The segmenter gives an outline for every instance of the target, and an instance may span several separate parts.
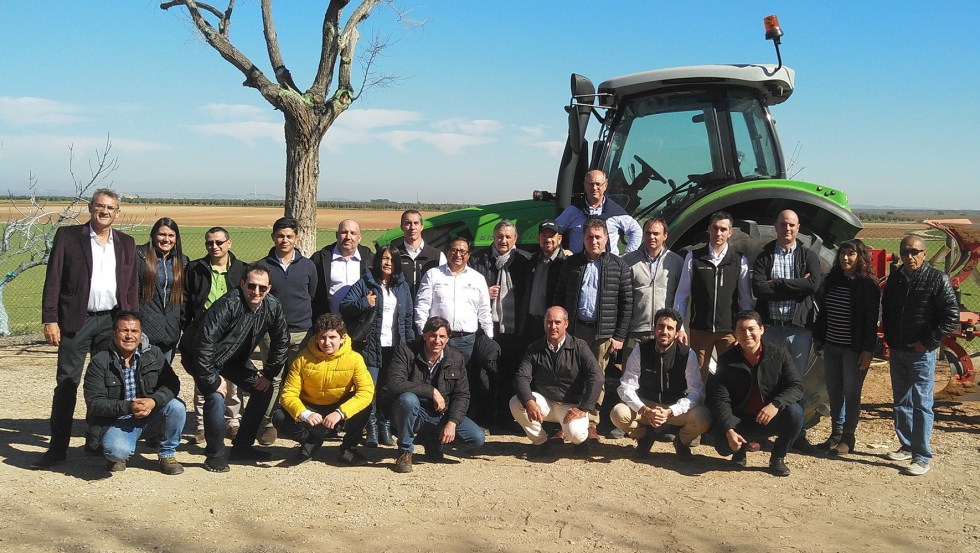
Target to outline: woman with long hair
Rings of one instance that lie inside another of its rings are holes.
[[[183,255],[179,227],[175,221],[165,216],[156,221],[151,230],[149,242],[136,248],[139,261],[139,295],[142,330],[151,344],[159,347],[169,361],[173,360],[174,352],[180,336],[186,297],[185,270],[189,261],[187,257]]]
[[[880,291],[867,247],[861,240],[853,239],[841,243],[833,266],[816,297],[819,310],[814,329],[814,348],[823,351],[826,384],[829,396],[832,427],[831,436],[820,446],[835,454],[845,454],[855,449],[855,432],[861,412],[861,390],[876,347],[880,300]]]
[[[388,368],[394,348],[402,343],[414,341],[415,333],[413,324],[414,304],[410,288],[403,275],[398,248],[390,244],[379,249],[375,255],[371,269],[363,278],[353,285],[341,303],[341,312],[349,320],[362,320],[372,312],[374,317],[369,329],[365,334],[362,354],[375,383],[375,389],[380,390],[384,387]],[[377,447],[378,443],[389,445],[394,444],[391,434],[390,421],[381,418],[374,400],[371,407],[371,414],[367,424],[366,443],[367,447]]]

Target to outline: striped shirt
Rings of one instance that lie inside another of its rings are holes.
[[[851,289],[847,286],[835,286],[828,291],[825,298],[824,307],[827,319],[826,338],[827,343],[846,348],[852,346],[851,329],[852,324],[850,307],[851,301]]]
[[[792,279],[796,278],[794,265],[795,253],[798,244],[794,242],[793,246],[787,250],[777,243],[774,248],[774,252],[771,279],[775,280],[780,279]],[[792,299],[788,300],[776,300],[770,301],[769,305],[770,317],[775,321],[792,321],[796,305],[796,301]]]
[[[126,366],[125,361],[123,359],[121,372],[124,388],[124,400],[131,403],[137,396],[136,374],[139,358],[139,354],[134,352],[131,366]],[[119,416],[119,420],[131,418],[132,414]]]

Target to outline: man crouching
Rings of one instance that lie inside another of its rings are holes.
[[[183,467],[175,460],[175,453],[185,421],[186,411],[184,403],[176,397],[179,392],[179,380],[167,360],[159,349],[143,340],[140,317],[132,311],[120,311],[114,319],[110,349],[96,354],[92,358],[84,379],[84,394],[87,406],[90,435],[101,436],[101,442],[110,473],[125,470],[128,459],[135,453],[137,441],[145,431],[150,435],[161,435],[159,450],[159,467],[164,474],[175,475],[183,472]]]
[[[400,346],[394,351],[387,379],[386,403],[390,405],[389,417],[393,422],[393,429],[397,432],[399,453],[394,470],[400,473],[412,472],[412,457],[416,439],[425,447],[425,459],[434,462],[444,461],[442,446],[451,443],[470,448],[478,448],[484,444],[485,434],[482,428],[465,416],[470,402],[467,374],[461,353],[446,346],[449,340],[450,324],[444,317],[430,317],[422,327],[422,340]]]
[[[568,314],[564,308],[556,306],[547,310],[544,322],[546,335],[531,344],[518,368],[514,386],[517,393],[510,401],[511,412],[532,442],[533,448],[524,456],[529,459],[540,457],[550,452],[551,442],[542,427],[542,422],[560,422],[563,434],[575,445],[577,455],[586,455],[589,430],[588,412],[595,409],[603,383],[603,376],[596,360],[585,341],[567,334]]]

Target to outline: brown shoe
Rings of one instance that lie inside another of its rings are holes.
[[[188,439],[188,443],[195,444],[205,444],[206,440],[204,430],[199,430],[192,436]]]
[[[127,466],[127,460],[124,460],[115,462],[111,461],[107,461],[107,472],[121,472],[126,470]]]
[[[278,437],[276,428],[271,426],[264,430],[264,432],[260,436],[258,440],[259,444],[265,446],[269,446],[274,445]]]
[[[600,437],[595,427],[589,426],[588,432],[588,436],[586,442],[587,443],[600,443]]]
[[[554,435],[550,437],[550,441],[551,439],[557,443],[563,443],[565,439],[565,436],[562,428],[559,428],[559,429]]]
[[[184,472],[182,465],[173,457],[166,458],[161,458],[158,460],[158,464],[162,473],[168,475],[177,475]]]
[[[408,473],[412,472],[412,452],[404,451],[397,459],[394,467],[394,471],[400,473]]]

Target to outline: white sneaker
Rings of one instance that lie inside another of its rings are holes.
[[[895,461],[908,461],[912,459],[912,455],[910,451],[905,449],[899,449],[899,450],[892,452],[887,453],[885,456],[888,460]]]
[[[920,476],[926,474],[930,469],[930,464],[920,461],[915,461],[903,470],[903,474],[911,476]]]

